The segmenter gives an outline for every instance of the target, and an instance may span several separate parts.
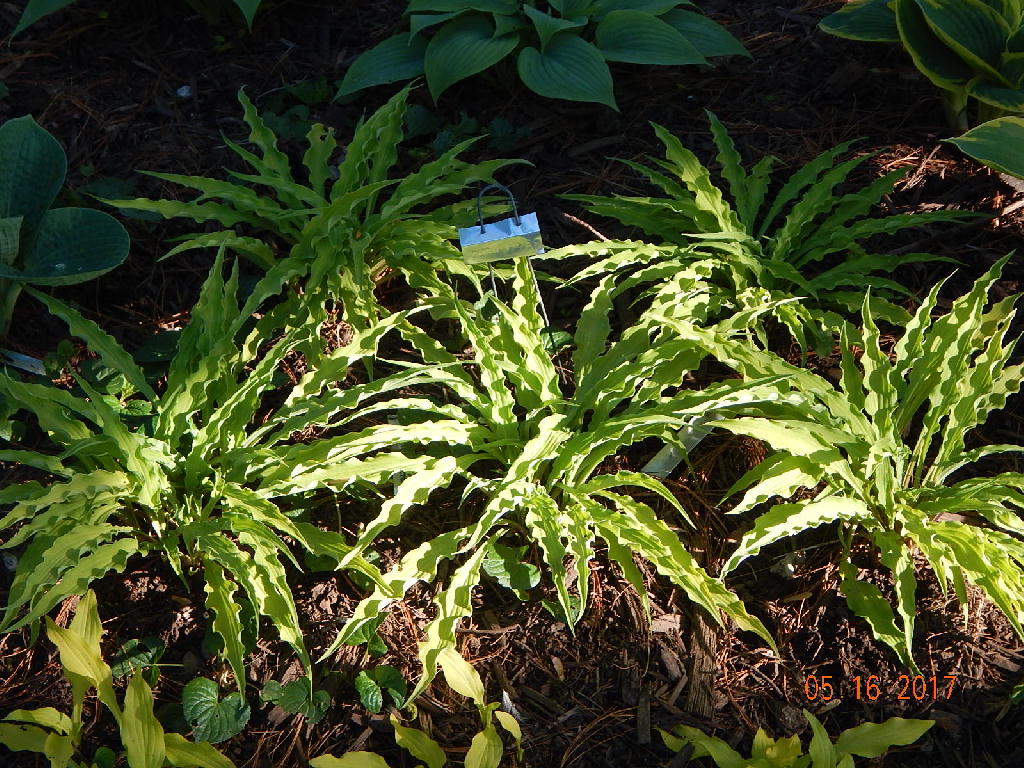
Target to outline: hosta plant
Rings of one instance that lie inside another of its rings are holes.
[[[252,169],[251,173],[228,172],[232,180],[151,172],[146,174],[199,191],[199,196],[191,201],[159,200],[104,200],[120,208],[158,213],[165,217],[217,223],[221,230],[187,236],[168,256],[190,249],[227,245],[265,271],[281,260],[265,235],[275,235],[298,263],[305,263],[313,281],[326,281],[331,295],[342,300],[351,323],[364,323],[379,311],[373,294],[376,283],[388,272],[391,255],[411,250],[440,262],[458,260],[458,252],[450,241],[456,237],[452,205],[427,214],[418,211],[423,206],[448,195],[459,194],[475,182],[491,182],[496,171],[514,161],[491,160],[472,165],[458,158],[476,139],[465,140],[405,177],[390,178],[398,159],[398,146],[404,135],[404,118],[409,89],[405,88],[357,127],[340,161],[334,161],[339,146],[332,129],[316,123],[310,130],[302,160],[303,174],[296,180],[289,157],[277,147],[277,139],[241,89],[238,95],[257,155],[225,138],[225,143]]]
[[[213,626],[239,687],[245,689],[243,658],[262,618],[269,619],[279,637],[291,645],[308,670],[310,666],[284,564],[297,562],[291,546],[336,559],[348,552],[342,537],[281,513],[274,502],[303,470],[278,453],[293,432],[303,430],[352,404],[333,388],[314,407],[310,401],[268,415],[264,398],[281,388],[276,376],[281,359],[301,347],[320,373],[308,375],[313,382],[346,378],[348,365],[373,356],[386,324],[355,338],[338,352],[315,359],[319,326],[300,314],[301,304],[262,308],[296,272],[286,260],[259,282],[244,304],[239,306],[237,261],[225,281],[221,254],[204,286],[188,326],[182,331],[161,393],[155,392],[132,357],[108,334],[66,304],[31,289],[31,293],[70,327],[107,366],[123,374],[134,392],[129,402],[146,401],[148,408],[116,410],[79,375],[80,396],[48,383],[37,385],[0,372],[0,397],[32,417],[50,441],[38,450],[0,449],[0,459],[37,468],[55,479],[15,484],[0,490],[0,505],[14,505],[0,519],[3,548],[23,547],[0,626],[7,630],[37,621],[67,596],[80,594],[105,574],[123,571],[131,560],[147,555],[163,556],[187,584],[189,574],[202,574]],[[284,483],[271,482],[250,461],[255,452],[272,459],[283,473]],[[288,427],[270,435],[255,428],[277,424],[272,414]],[[378,571],[355,557],[350,564],[375,578]],[[259,321],[249,320],[257,309],[264,309]],[[151,412],[139,425],[138,411]]]
[[[851,610],[868,621],[876,638],[890,646],[911,668],[916,602],[915,554],[929,563],[944,591],[951,585],[962,605],[967,606],[966,584],[975,584],[1002,611],[1017,632],[1024,635],[1021,619],[1024,601],[1024,523],[1018,513],[1024,506],[1024,475],[1013,471],[989,475],[973,465],[986,457],[1024,450],[1022,446],[987,443],[968,449],[968,436],[1021,387],[1024,366],[1010,363],[1018,339],[1008,337],[1016,302],[1011,296],[986,309],[987,295],[1008,257],[1000,261],[942,316],[933,320],[940,283],[928,295],[889,354],[880,347],[880,335],[865,300],[862,333],[847,328],[842,335],[839,387],[770,355],[738,344],[727,353],[712,333],[665,318],[678,332],[700,337],[720,350],[720,359],[747,376],[782,375],[803,398],[803,404],[762,406],[762,416],[716,421],[716,426],[765,441],[778,451],[738,481],[734,490],[747,489],[733,513],[744,513],[778,497],[789,498],[801,488],[817,491],[801,500],[772,505],[755,519],[722,569],[723,578],[769,544],[810,529],[838,523],[841,589]],[[877,564],[890,571],[894,580],[893,605],[875,585],[863,579],[851,556],[867,542]]]
[[[637,247],[633,244],[598,242],[551,251],[545,258],[571,257],[583,253],[604,257],[572,278],[576,281],[613,272],[632,285],[652,284],[686,266],[702,274],[715,286],[724,304],[743,309],[755,309],[778,302],[770,314],[785,325],[805,350],[812,345],[824,353],[833,348],[833,329],[841,325],[841,313],[858,310],[866,287],[878,288],[872,300],[874,313],[896,323],[909,318],[904,310],[877,294],[907,294],[903,287],[882,275],[901,265],[937,258],[920,252],[897,255],[873,252],[863,243],[870,238],[936,222],[953,221],[973,214],[951,211],[875,216],[871,209],[896,186],[906,170],[896,170],[859,189],[841,193],[838,188],[871,154],[838,161],[851,145],[847,142],[823,153],[791,175],[774,196],[768,195],[775,157],[764,157],[748,171],[724,125],[709,111],[711,131],[718,151],[716,158],[732,202],[697,157],[662,126],[653,126],[666,151],[665,160],[651,158],[654,166],[623,160],[665,194],[661,196],[609,197],[570,194],[568,198],[585,202],[594,213],[615,218],[650,235],[659,247]],[[763,326],[754,327],[764,341]]]
[[[28,0],[13,32],[12,37],[17,35],[25,29],[40,19],[73,3],[76,0]],[[210,21],[218,17],[226,0],[187,0],[190,6]],[[247,25],[251,29],[253,19],[263,0],[231,0],[244,17]]]
[[[890,747],[907,745],[915,742],[934,725],[934,721],[908,719],[893,717],[882,723],[866,723],[843,731],[834,742],[818,719],[806,709],[802,712],[812,731],[812,738],[805,753],[799,736],[795,735],[787,738],[773,739],[760,727],[754,737],[750,758],[745,758],[721,739],[710,736],[691,726],[679,725],[671,733],[659,730],[667,747],[678,752],[688,743],[694,746],[693,758],[710,757],[718,768],[855,768],[854,757],[874,758],[883,756]]]
[[[434,100],[456,83],[513,57],[520,80],[531,90],[544,97],[606,104],[617,109],[608,62],[660,65],[707,64],[707,57],[735,54],[748,55],[742,45],[720,25],[693,10],[689,0],[547,0],[410,0],[407,10],[410,30],[393,36],[362,54],[349,68],[339,90],[339,97],[372,86],[424,75]]]
[[[820,28],[834,35],[857,40],[901,43],[922,73],[943,92],[949,118],[956,129],[965,130],[971,122],[980,123],[1005,114],[1024,112],[1024,8],[1018,0],[854,0],[823,20]],[[978,100],[978,112],[973,120],[967,115],[970,99]]]
[[[123,226],[107,213],[85,208],[51,208],[64,182],[67,166],[66,156],[58,141],[28,116],[9,120],[0,127],[0,339],[7,333],[15,302],[26,285],[54,286],[81,283],[106,273],[124,261],[129,250],[129,237]]]
[[[83,595],[68,629],[58,627],[47,617],[47,635],[58,649],[62,666],[72,694],[72,712],[70,716],[50,707],[31,710],[15,710],[0,719],[0,744],[15,752],[32,752],[45,756],[54,768],[113,768],[117,755],[107,747],[98,748],[88,760],[81,751],[84,699],[89,690],[95,690],[97,698],[112,714],[118,726],[127,768],[234,768],[234,763],[207,742],[190,742],[178,733],[166,733],[154,713],[154,696],[141,671],[136,671],[128,684],[123,701],[119,701],[114,689],[111,669],[103,660],[100,647],[102,629],[94,592],[90,590]]]
[[[583,311],[575,335],[575,386],[565,383],[547,352],[537,293],[526,262],[522,258],[515,264],[510,305],[490,295],[474,307],[452,296],[436,295],[432,308],[456,318],[468,338],[473,355],[465,361],[409,322],[400,330],[425,363],[435,367],[436,391],[382,401],[357,411],[361,423],[377,410],[379,423],[313,446],[299,445],[283,457],[253,455],[253,468],[270,487],[290,484],[299,492],[315,481],[341,486],[359,481],[394,487],[376,517],[364,525],[348,557],[356,557],[441,488],[461,489],[464,499],[456,519],[446,529],[406,555],[358,606],[328,654],[379,621],[385,608],[420,581],[435,582],[446,560],[453,568],[432,599],[439,613],[427,628],[420,650],[424,673],[410,700],[422,691],[434,674],[438,654],[454,645],[456,624],[471,611],[471,591],[481,580],[482,565],[498,543],[528,542],[546,567],[563,618],[574,626],[587,605],[594,548],[602,540],[610,557],[647,602],[643,579],[632,558],[642,556],[718,622],[722,612],[771,643],[768,632],[719,581],[707,575],[678,534],[649,504],[629,494],[631,490],[665,502],[681,520],[687,517],[673,496],[654,478],[632,470],[602,471],[619,449],[651,437],[677,442],[674,433],[697,415],[730,410],[779,397],[775,383],[728,381],[697,391],[676,391],[687,372],[698,367],[706,352],[644,319],[610,344],[609,294],[600,290]],[[300,463],[313,469],[304,477],[293,477],[287,467]]]

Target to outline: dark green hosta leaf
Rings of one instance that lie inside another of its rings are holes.
[[[55,12],[72,3],[75,0],[29,0],[24,9],[16,27],[12,34],[12,38],[17,35],[26,28],[45,16]]]
[[[234,0],[235,5],[240,9],[246,21],[247,26],[251,32],[254,17],[260,5],[262,0]]]
[[[568,33],[564,33],[553,38],[544,53],[533,47],[524,48],[519,54],[517,64],[519,75],[525,85],[540,96],[577,101],[602,103],[617,110],[613,89],[612,77],[604,57],[594,45]]]
[[[231,693],[220,700],[218,687],[215,681],[205,678],[196,678],[185,685],[182,691],[182,703],[184,715],[193,730],[193,740],[203,742],[218,743],[234,736],[244,728],[250,717],[250,709],[238,692]]]
[[[429,89],[435,101],[452,85],[494,65],[514,50],[519,42],[519,35],[514,33],[494,39],[495,26],[491,16],[481,13],[467,13],[445,24],[427,45],[424,60],[424,69]]]
[[[497,14],[513,14],[518,12],[521,4],[516,0],[410,0],[406,12],[436,12],[440,13],[473,10]]]
[[[706,60],[699,50],[674,27],[658,18],[642,11],[613,11],[598,23],[595,33],[595,44],[607,60],[639,64],[663,65],[707,64]]]
[[[718,23],[699,13],[683,10],[671,10],[658,18],[675,28],[705,57],[712,57],[732,55],[741,55],[750,58],[751,54],[746,49],[743,44]]]
[[[982,0],[915,0],[930,28],[949,48],[975,67],[994,74],[1010,31],[1007,23],[996,10]]]
[[[322,690],[317,690],[310,692],[310,683],[308,678],[301,678],[282,685],[276,681],[271,680],[264,687],[260,694],[261,701],[275,704],[285,711],[292,714],[299,714],[306,718],[310,724],[315,724],[322,719],[330,705],[330,698],[327,692]]]
[[[65,154],[57,140],[35,122],[31,115],[8,120],[0,128],[0,218],[22,216],[22,236],[30,236],[38,227],[41,219],[55,199],[64,181],[67,166]]]
[[[571,18],[584,15],[590,15],[594,3],[590,0],[549,0],[549,4],[564,18]]]
[[[901,30],[903,43],[918,69],[935,85],[946,90],[955,91],[961,88],[973,78],[974,74],[971,68],[960,57],[955,54],[931,31],[920,8],[914,0],[898,0],[895,8]]]
[[[586,25],[587,21],[585,17],[571,19],[557,18],[536,9],[531,6],[524,6],[523,11],[533,23],[541,43],[541,51],[545,50],[550,39],[557,33],[561,31]]]
[[[594,0],[588,10],[588,14],[599,19],[612,12],[625,10],[638,11],[653,15],[660,15],[678,6],[691,3],[675,0]]]
[[[945,140],[955,145],[963,152],[980,162],[1000,172],[1024,178],[1024,117],[1003,117],[983,124],[956,138]]]
[[[826,17],[820,24],[821,29],[836,36],[855,40],[875,42],[900,42],[900,36],[896,16],[890,6],[892,0],[853,0],[834,13]]]
[[[428,41],[421,37],[416,37],[410,40],[408,35],[402,33],[389,38],[360,55],[349,67],[339,87],[336,99],[373,86],[387,84],[420,76],[424,71],[424,57]]]

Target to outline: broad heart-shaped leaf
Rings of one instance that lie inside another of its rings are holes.
[[[699,13],[676,9],[668,12],[658,18],[676,29],[705,57],[711,57],[733,55],[751,56],[742,43],[717,22]]]
[[[195,678],[183,687],[182,694],[182,705],[185,718],[193,730],[193,738],[197,741],[216,743],[223,741],[239,733],[249,721],[250,709],[239,693],[234,692],[220,700],[218,683],[206,678]]]
[[[495,26],[492,17],[486,13],[465,13],[447,23],[431,39],[427,45],[424,60],[424,71],[432,97],[436,102],[446,89],[457,82],[491,67],[514,50],[519,42],[519,35],[514,33],[494,39]]]
[[[240,9],[244,16],[249,30],[251,31],[254,17],[261,3],[261,0],[234,0],[235,5]]]
[[[956,145],[961,151],[978,161],[1000,172],[1024,178],[1024,118],[1011,116],[995,119],[974,128],[959,137],[945,140],[949,143]]]
[[[915,0],[932,31],[952,50],[975,68],[996,76],[1000,58],[1011,31],[1008,24],[993,7],[982,0]]]
[[[54,137],[37,124],[30,115],[9,120],[0,127],[0,183],[0,218],[22,216],[22,235],[30,237],[59,192],[65,178],[67,163],[64,151]]]
[[[122,225],[110,215],[97,210],[81,208],[60,208],[46,211],[34,236],[28,243],[27,251],[18,260],[17,268],[0,264],[0,278],[22,283],[55,286],[81,283],[102,275],[123,263],[128,253],[130,243],[128,234]]]
[[[30,0],[24,9],[16,27],[12,34],[12,38],[17,35],[29,26],[45,16],[55,12],[72,3],[75,0]]]
[[[847,3],[839,10],[826,17],[819,25],[822,30],[839,37],[856,40],[875,42],[900,42],[900,36],[895,14],[890,7],[891,0],[854,0]]]
[[[885,753],[891,746],[901,746],[914,743],[936,723],[930,720],[916,720],[893,717],[882,723],[865,723],[842,732],[835,744],[836,752],[871,758],[878,757]]]
[[[598,20],[610,13],[623,10],[638,11],[654,16],[658,16],[681,5],[692,5],[692,3],[679,0],[593,0],[592,6],[588,9],[588,14]]]
[[[410,0],[406,12],[457,12],[467,10],[474,10],[497,14],[513,14],[518,12],[520,4],[519,0]]]
[[[614,97],[612,76],[605,60],[600,51],[593,45],[568,32],[554,36],[544,53],[533,47],[524,48],[519,54],[517,62],[518,73],[523,83],[534,92],[545,97],[587,102],[598,102],[618,110]]]
[[[695,46],[691,43],[674,27],[658,18],[642,11],[623,10],[611,12],[598,23],[595,32],[595,44],[607,60],[638,64],[665,65],[707,64],[706,59]]]
[[[388,38],[360,55],[348,68],[335,97],[336,100],[347,95],[370,87],[413,78],[424,73],[424,56],[428,42],[419,35],[411,40],[408,35],[401,33]]]
[[[593,0],[549,0],[549,4],[564,18],[572,18],[590,14],[594,5]]]

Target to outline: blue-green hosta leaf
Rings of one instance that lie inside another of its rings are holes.
[[[852,0],[835,12],[826,17],[819,25],[822,30],[839,37],[870,42],[900,42],[900,35],[895,15],[891,7],[891,0]]]
[[[569,19],[565,18],[557,18],[538,10],[534,6],[524,5],[522,11],[532,22],[540,40],[540,51],[545,51],[550,40],[558,32],[587,25],[587,19],[583,17]]]
[[[125,260],[129,246],[129,237],[123,226],[115,219],[104,212],[83,208],[62,208],[48,210],[39,222],[38,228],[28,242],[27,250],[17,258],[17,266],[10,266],[0,263],[0,279],[29,284],[59,286],[80,283],[93,279],[115,268]]]
[[[41,220],[55,199],[64,181],[67,165],[65,153],[56,139],[36,123],[31,115],[7,120],[0,128],[0,166],[5,169],[0,185],[0,218],[22,217],[21,235],[31,237],[38,227]],[[39,0],[32,0],[24,13],[28,13],[33,4],[40,6]]]
[[[428,41],[422,37],[414,37],[411,41],[406,34],[397,34],[383,41],[359,56],[347,69],[336,96],[335,100],[369,87],[386,84],[419,76],[424,73],[424,58]]]
[[[515,49],[519,42],[519,34],[513,33],[497,39],[493,38],[494,22],[489,15],[482,13],[466,13],[448,22],[427,44],[424,57],[424,70],[431,95],[436,102],[451,85],[492,66],[504,58]]]
[[[743,560],[758,553],[764,546],[809,529],[835,522],[871,519],[871,510],[860,500],[838,496],[831,496],[815,501],[776,505],[755,520],[753,528],[742,539],[722,569],[723,577],[733,571]]]
[[[683,35],[696,50],[705,57],[736,55],[752,57],[742,43],[718,23],[700,13],[675,8],[660,16],[659,19],[670,25]]]
[[[544,97],[577,101],[601,103],[618,110],[614,97],[612,76],[603,56],[595,46],[570,33],[554,36],[544,53],[531,46],[523,48],[518,55],[517,68],[522,82],[531,90]]]
[[[646,12],[625,10],[608,13],[597,25],[595,31],[595,45],[607,60],[637,64],[668,65],[706,64],[707,60],[695,46],[672,25]]]
[[[238,692],[230,693],[222,699],[216,682],[210,679],[198,677],[186,684],[182,690],[182,705],[185,718],[192,728],[192,735],[195,740],[214,744],[224,741],[241,732],[249,720],[251,712],[249,706]]]
[[[961,151],[982,163],[1000,172],[1024,178],[1024,153],[1020,148],[1024,143],[1024,118],[1011,116],[995,119],[974,128],[959,137],[945,140],[957,146]]]

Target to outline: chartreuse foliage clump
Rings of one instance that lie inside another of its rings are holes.
[[[294,273],[286,261],[259,282],[245,302],[239,302],[237,261],[225,280],[222,257],[218,257],[170,362],[163,391],[157,394],[129,353],[99,327],[57,299],[29,290],[108,366],[124,376],[148,408],[115,410],[79,375],[80,397],[50,384],[29,383],[0,371],[0,397],[32,416],[49,438],[50,449],[0,451],[0,458],[45,471],[53,481],[20,483],[0,490],[0,503],[14,506],[0,520],[5,549],[24,545],[0,627],[7,630],[36,622],[64,598],[81,593],[106,574],[123,571],[131,560],[150,553],[163,556],[183,581],[192,572],[203,573],[207,605],[239,688],[244,686],[243,658],[262,618],[270,619],[279,637],[291,645],[306,667],[310,666],[284,564],[298,564],[283,536],[314,555],[338,558],[349,553],[342,537],[283,514],[273,500],[301,484],[310,468],[302,464],[289,435],[328,419],[366,395],[332,389],[321,397],[294,396],[265,418],[258,415],[264,396],[281,389],[274,376],[284,356],[301,348],[313,369],[295,391],[303,394],[345,377],[349,366],[375,356],[377,343],[388,327],[386,323],[367,333],[357,333],[349,345],[319,359],[319,324],[301,313],[303,305],[285,302],[264,309]],[[376,569],[355,556],[347,564],[377,579]],[[277,481],[252,459],[257,454],[278,467]],[[134,411],[150,411],[140,426]],[[249,320],[262,307],[264,313],[258,321]],[[393,379],[379,389],[401,385]]]
[[[655,124],[655,131],[665,147],[665,159],[652,159],[652,165],[623,161],[662,191],[664,196],[565,196],[585,203],[592,212],[640,229],[656,241],[652,246],[612,241],[569,246],[547,254],[546,258],[562,258],[585,254],[603,258],[572,278],[576,281],[613,273],[622,284],[620,290],[655,283],[685,268],[715,288],[713,298],[722,311],[771,307],[770,315],[787,327],[802,348],[827,353],[845,312],[858,311],[866,288],[874,288],[871,308],[874,315],[899,324],[909,319],[906,311],[889,300],[908,291],[883,275],[904,264],[939,259],[926,253],[891,254],[872,252],[865,243],[869,238],[937,222],[955,221],[974,214],[952,211],[874,216],[871,209],[895,187],[906,171],[896,170],[859,189],[842,193],[838,189],[872,154],[838,161],[851,145],[848,141],[825,152],[793,173],[774,196],[769,194],[775,157],[766,156],[747,171],[731,137],[713,113],[708,113],[724,188],[715,184],[709,170],[667,130]],[[766,343],[764,325],[759,322],[752,327],[762,343]]]
[[[120,208],[157,213],[165,217],[217,223],[221,230],[184,236],[168,256],[190,249],[227,246],[265,271],[286,258],[303,267],[311,282],[325,285],[330,298],[342,301],[348,322],[367,328],[382,311],[374,296],[374,287],[394,265],[393,260],[409,252],[438,265],[455,269],[460,254],[452,243],[457,234],[453,222],[459,203],[423,213],[423,207],[445,196],[464,193],[470,184],[493,181],[493,173],[515,161],[498,159],[469,164],[458,157],[479,139],[467,139],[405,176],[393,178],[403,134],[409,88],[405,88],[357,127],[341,158],[334,130],[317,123],[310,129],[298,179],[286,154],[279,149],[276,138],[242,90],[238,95],[256,154],[225,138],[226,145],[251,168],[251,173],[229,172],[230,180],[152,172],[146,174],[200,192],[192,201],[137,199],[103,201]],[[280,257],[266,235],[278,239],[288,254]]]
[[[1010,113],[1024,113],[1024,8],[1018,0],[854,0],[823,20],[820,27],[831,34],[856,40],[900,43],[910,55],[919,71],[943,91],[949,117],[954,127],[962,131],[969,126]],[[977,115],[972,118],[967,114],[971,99],[978,101]]]
[[[121,703],[114,689],[111,669],[103,660],[100,648],[102,630],[94,591],[88,590],[79,602],[73,619],[66,629],[57,626],[47,617],[47,636],[57,646],[65,676],[72,689],[72,712],[70,716],[50,707],[31,710],[15,710],[6,714],[0,722],[0,744],[15,752],[32,752],[45,756],[53,766],[68,768],[113,768],[118,756],[108,748],[102,747],[93,751],[91,760],[82,752],[83,705],[86,694],[91,690],[116,719],[128,768],[234,768],[234,763],[207,742],[191,742],[178,733],[166,733],[155,715],[153,694],[142,671],[134,671]]]
[[[803,709],[803,715],[812,729],[812,738],[805,753],[799,736],[795,735],[787,738],[773,739],[761,728],[755,734],[749,758],[745,758],[721,739],[710,736],[691,726],[679,725],[671,733],[658,729],[667,747],[678,753],[687,743],[694,746],[693,758],[710,757],[718,768],[855,768],[854,757],[874,758],[883,756],[890,747],[912,744],[934,725],[934,721],[908,719],[893,717],[882,723],[866,723],[843,731],[833,743],[820,721],[809,711]]]
[[[305,478],[291,475],[279,458],[252,456],[264,484],[290,484],[297,493],[315,479],[342,487],[354,482],[395,483],[394,491],[375,518],[364,525],[348,558],[357,557],[438,489],[461,489],[465,497],[457,524],[408,553],[359,605],[332,647],[357,639],[417,582],[436,582],[443,563],[453,561],[453,571],[433,599],[437,611],[419,651],[424,673],[410,700],[423,690],[435,673],[437,654],[455,646],[455,625],[472,611],[470,597],[498,543],[526,543],[536,549],[547,570],[565,621],[574,626],[587,605],[594,546],[603,540],[610,556],[647,602],[644,581],[632,558],[637,554],[684,591],[717,622],[723,612],[770,643],[769,633],[733,594],[701,568],[680,537],[649,505],[629,495],[631,488],[661,499],[685,521],[686,513],[668,490],[651,476],[632,471],[600,473],[602,465],[624,447],[651,437],[676,442],[675,433],[698,415],[733,410],[780,397],[776,381],[724,382],[699,390],[677,390],[687,372],[697,368],[708,352],[645,316],[613,341],[608,316],[612,303],[607,292],[599,291],[582,312],[575,334],[574,383],[564,382],[545,348],[544,324],[529,266],[521,258],[514,267],[510,305],[489,294],[474,306],[439,289],[425,304],[436,316],[454,318],[467,338],[473,355],[464,361],[410,322],[398,329],[432,371],[438,392],[381,401],[360,411],[364,418],[377,411],[381,423],[330,441],[294,448],[294,459],[315,469]]]
[[[714,21],[693,10],[694,4],[688,0],[553,0],[546,2],[511,0],[410,0],[406,11],[410,27],[363,53],[349,68],[339,88],[339,97],[370,87],[424,75],[435,102],[451,85],[513,58],[520,81],[533,92],[544,97],[605,104],[617,109],[608,61],[652,65],[708,64],[707,57],[749,54],[735,38]]]
[[[15,303],[25,286],[60,286],[84,282],[103,275],[123,262],[129,251],[129,237],[123,226],[107,213],[85,208],[51,208],[64,183],[67,167],[67,156],[57,140],[28,116],[7,120],[0,128],[0,339],[7,334]]]
[[[944,591],[951,587],[966,611],[968,582],[977,586],[1005,615],[1016,631],[1024,637],[1024,526],[1018,513],[1024,506],[1024,475],[1014,472],[985,475],[972,466],[986,457],[1024,450],[1018,445],[990,444],[968,449],[967,436],[1022,387],[1024,366],[1010,363],[1019,339],[1009,335],[1017,304],[1012,296],[987,306],[987,296],[1008,256],[979,279],[969,293],[955,300],[948,313],[933,320],[941,283],[929,293],[889,355],[880,348],[880,334],[865,299],[862,332],[847,326],[841,337],[841,374],[838,390],[822,378],[740,343],[719,358],[748,377],[784,376],[803,401],[762,405],[762,416],[717,421],[716,426],[765,441],[779,451],[740,479],[733,490],[746,490],[734,513],[750,511],[777,497],[788,498],[801,489],[819,490],[808,498],[771,506],[757,517],[723,567],[723,578],[771,543],[810,529],[837,523],[843,553],[839,563],[842,591],[851,609],[868,621],[876,638],[892,648],[904,663],[913,668],[912,647],[916,609],[915,550],[926,558]],[[895,579],[894,606],[874,584],[862,580],[850,557],[863,540]],[[709,347],[724,350],[725,341],[712,332],[665,317],[664,322],[679,332],[704,338]]]

